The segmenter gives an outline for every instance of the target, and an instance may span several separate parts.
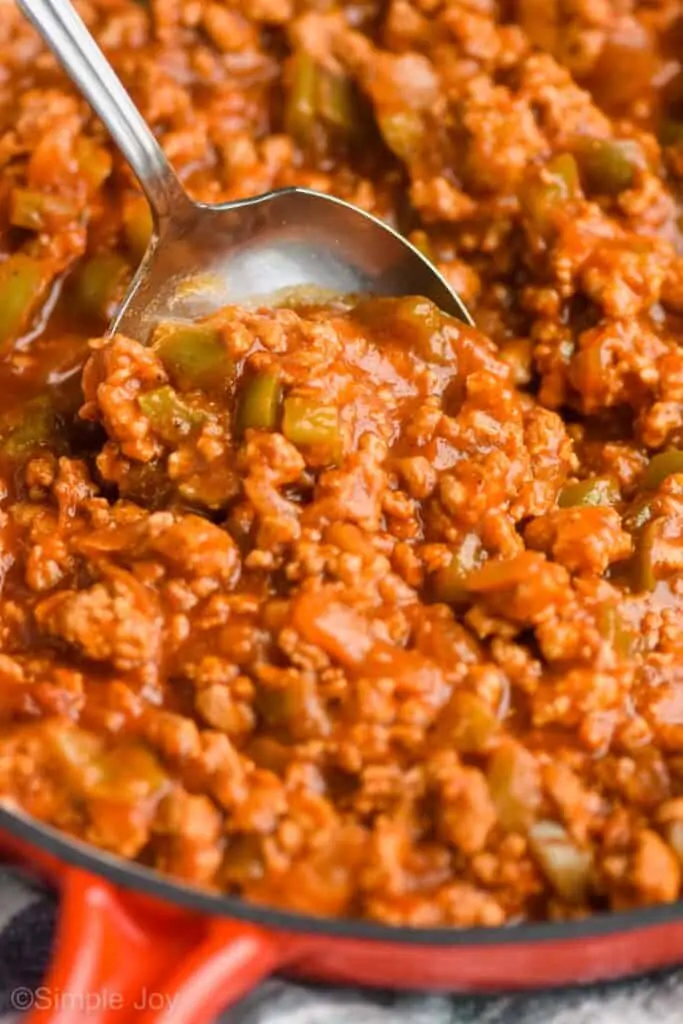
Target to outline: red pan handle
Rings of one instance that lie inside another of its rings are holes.
[[[135,898],[78,869],[70,868],[63,878],[55,950],[48,976],[35,993],[19,988],[10,995],[15,1010],[31,1010],[26,1024],[210,1024],[221,1009],[253,987],[285,960],[280,942],[249,924],[192,914],[173,916],[135,904]]]

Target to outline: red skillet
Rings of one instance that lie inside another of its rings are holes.
[[[324,982],[410,989],[496,991],[583,982],[623,976],[683,961],[683,903],[591,917],[584,921],[461,930],[392,928],[371,923],[318,919],[253,906],[235,898],[219,896],[186,887],[141,866],[116,859],[25,818],[0,810],[0,843],[7,854],[34,869],[60,892],[58,929],[52,964],[26,1024],[209,1024],[222,1009],[276,970]]]

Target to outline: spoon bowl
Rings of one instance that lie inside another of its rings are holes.
[[[203,317],[229,304],[274,306],[286,302],[323,301],[342,295],[420,295],[431,299],[445,311],[471,323],[466,308],[424,256],[384,223],[343,201],[311,190],[291,187],[240,202],[217,206],[188,203],[182,216],[177,215],[163,222],[110,328],[145,342],[160,320],[187,320]]]
[[[373,216],[335,197],[301,188],[290,188],[219,206],[192,202],[146,123],[69,0],[18,0],[19,6],[104,123],[141,184],[152,209],[154,228],[151,244],[110,327],[145,343],[159,321],[197,319],[230,304],[273,305],[296,301],[320,301],[346,295],[419,295],[431,300],[443,310],[472,325],[468,309],[429,260],[396,231]]]

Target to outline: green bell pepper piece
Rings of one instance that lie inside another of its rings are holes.
[[[683,473],[683,451],[674,449],[664,452],[658,453],[651,458],[642,478],[642,486],[647,489],[654,490],[658,488],[668,476]]]
[[[237,433],[242,436],[247,429],[272,430],[276,428],[278,420],[281,396],[281,384],[277,375],[270,373],[264,372],[254,374],[243,380],[240,390],[237,406],[236,421]]]
[[[168,322],[158,326],[153,334],[152,347],[159,356],[173,383],[180,391],[203,390],[208,391],[226,391],[234,371],[234,364],[228,353],[219,330],[203,324],[188,324]]]
[[[586,480],[582,480],[566,486],[559,495],[558,504],[560,508],[568,508],[580,506],[611,506],[617,504],[621,497],[619,489],[615,481],[607,477],[597,477]]]
[[[155,433],[166,443],[175,444],[187,436],[205,421],[206,414],[187,405],[168,384],[140,395],[137,400],[140,408],[147,417]]]
[[[326,448],[333,452],[337,452],[341,442],[338,411],[336,407],[323,405],[315,396],[289,396],[284,400],[282,430],[286,438],[299,448]]]

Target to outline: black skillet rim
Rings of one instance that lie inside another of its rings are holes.
[[[97,875],[126,891],[137,893],[202,913],[234,919],[275,932],[321,935],[336,939],[430,947],[455,947],[541,944],[604,937],[654,928],[683,920],[683,901],[624,911],[601,912],[581,920],[561,922],[522,923],[518,925],[468,928],[425,928],[397,927],[359,920],[328,918],[293,913],[249,903],[242,898],[212,893],[184,884],[134,862],[126,861],[24,816],[0,807],[0,829],[65,863]]]

